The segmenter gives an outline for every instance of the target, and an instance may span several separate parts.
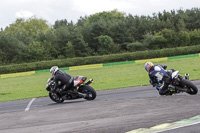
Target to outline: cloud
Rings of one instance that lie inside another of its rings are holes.
[[[116,9],[123,10],[131,8],[130,1],[123,2],[122,0],[103,0],[99,1],[99,0],[98,1],[92,0],[83,0],[85,1],[79,0],[73,0],[73,5],[72,9],[80,12],[84,12],[86,14],[84,15],[89,15],[99,12],[106,11],[110,11]]]
[[[29,18],[35,15],[33,14],[35,13],[29,12],[31,11],[27,11],[21,10],[23,11],[16,12],[15,16],[18,18]]]
[[[110,11],[116,9],[121,12],[128,14],[132,14],[133,16],[138,15],[151,15],[154,13],[163,12],[164,10],[169,11],[174,9],[176,10],[181,8],[184,9],[190,9],[193,7],[197,7],[200,5],[200,1],[196,0],[140,0],[1,0],[0,17],[0,28],[5,27],[14,22],[18,18],[29,18],[33,16],[47,20],[50,24],[54,24],[56,20],[66,19],[69,21],[77,22],[77,20],[81,17],[89,16],[93,14],[105,11]],[[9,11],[8,9],[9,6]]]

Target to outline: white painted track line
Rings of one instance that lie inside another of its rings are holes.
[[[29,111],[32,104],[36,98],[33,98],[28,104],[24,111]]]
[[[194,125],[199,124],[200,122],[195,122],[197,123],[194,123],[186,125],[175,127],[173,128],[160,131],[152,132],[155,133],[159,133],[168,131],[173,130],[180,128],[181,128]]]

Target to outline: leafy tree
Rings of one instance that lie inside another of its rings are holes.
[[[170,47],[171,44],[173,46],[174,45],[174,41],[176,36],[176,34],[173,30],[167,29],[166,28],[161,31],[160,32],[160,33],[167,41],[165,45],[165,49],[166,47]]]
[[[140,42],[136,41],[136,42],[131,43],[127,45],[127,50],[131,52],[138,51],[145,50],[145,49],[144,45]]]
[[[19,60],[22,61],[23,59],[18,57],[23,57],[19,55],[21,55],[26,53],[26,50],[27,46],[26,46],[11,35],[0,34],[0,49],[1,59],[4,63],[5,62],[9,63],[15,61],[16,63],[18,59]]]
[[[144,40],[143,38],[142,42],[144,46],[145,47],[151,49],[151,47],[153,44],[155,40],[155,39],[154,35],[150,33],[145,33],[147,34],[143,35]]]
[[[63,48],[65,48],[65,54],[66,52],[65,57],[66,57],[70,58],[75,57],[75,51],[73,46],[71,42],[69,42],[65,45],[67,46]]]
[[[190,38],[190,34],[188,32],[184,31],[180,31],[179,33],[178,31],[178,40],[176,42],[178,47],[179,46],[188,46],[190,43],[191,39]]]
[[[200,27],[200,19],[199,21],[200,13],[200,8],[192,8],[191,10],[187,9],[185,12],[186,17],[185,20],[186,25],[186,29],[191,30],[199,29]]]
[[[0,64],[4,64],[4,60],[6,57],[5,51],[4,53],[0,48]]]
[[[68,24],[67,20],[65,19],[63,20],[57,20],[53,26],[54,29],[56,29],[60,27],[67,26]]]
[[[129,27],[127,27],[126,20],[122,19],[120,20],[118,20],[113,26],[111,30],[113,33],[112,32],[111,36],[113,40],[116,44],[121,44],[125,42],[133,42],[135,39],[134,38],[129,31]]]
[[[89,50],[91,50],[88,46],[88,44],[84,41],[83,36],[81,33],[81,31],[77,28],[76,27],[72,29],[71,32],[70,37],[70,41],[71,41],[75,51],[75,55],[79,57],[82,56],[87,56],[89,55],[91,51]]]
[[[44,42],[42,41],[46,40],[45,33],[41,31],[40,31],[36,34],[35,41],[37,41]]]
[[[52,44],[54,48],[58,51],[58,56],[56,58],[61,55],[63,55],[64,57],[65,53],[65,49],[63,49],[70,40],[70,31],[69,27],[63,26],[65,27],[60,27],[56,29],[55,33],[56,43]]]
[[[159,49],[166,48],[167,39],[160,34],[161,33],[156,33],[154,36],[155,39],[154,44],[151,45],[151,49]]]
[[[85,41],[88,42],[89,47],[93,49],[96,52],[98,52],[98,40],[97,38],[102,35],[106,35],[111,37],[116,44],[120,44],[121,39],[123,38],[122,42],[123,41],[126,35],[123,35],[123,33],[128,33],[126,32],[124,32],[127,28],[126,29],[126,25],[124,25],[122,20],[125,20],[125,14],[117,11],[118,10],[112,10],[114,11],[96,13],[96,14],[89,16],[85,21],[84,19],[84,24],[82,23],[83,27],[84,25],[82,33]],[[119,31],[124,31],[120,34],[119,34],[116,32],[121,32]],[[120,38],[120,39],[118,38],[119,36]],[[121,28],[118,27],[120,26]],[[117,36],[115,35],[117,34]],[[80,22],[79,23],[80,25]]]
[[[40,60],[44,60],[46,56],[45,52],[45,48],[43,47],[41,42],[33,42],[31,45],[30,43],[28,48],[29,54],[29,60],[34,61]]]
[[[109,12],[104,11],[99,13],[97,13],[93,15],[89,16],[87,20],[88,20],[88,23],[98,22],[100,20],[98,19],[103,19],[107,21],[110,20],[114,22],[116,20],[118,20],[122,18],[122,20],[125,16],[125,14],[121,12],[120,12],[117,10],[113,10],[111,11],[107,11]]]
[[[98,47],[98,53],[102,55],[105,54],[115,53],[115,52],[119,50],[119,45],[114,44],[114,43],[111,37],[110,37],[106,35],[104,36],[102,35],[98,37],[99,46]]]
[[[200,44],[200,30],[196,30],[195,28],[195,30],[190,32],[190,39],[191,41],[190,45],[196,45]]]
[[[50,29],[49,25],[48,25],[46,20],[40,19],[38,19],[34,17],[32,18],[30,18],[26,20],[21,18],[17,19],[13,24],[10,24],[10,26],[5,28],[4,33],[7,34],[11,34],[16,38],[21,41],[25,44],[28,45],[28,44],[33,42],[34,40],[34,39],[38,33],[38,32],[42,31],[45,32],[49,30]]]

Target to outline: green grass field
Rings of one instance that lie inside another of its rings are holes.
[[[79,75],[88,77],[88,79],[93,78],[94,82],[90,85],[97,90],[103,90],[121,88],[138,86],[145,85],[149,85],[149,80],[148,75],[144,68],[144,63],[134,63],[136,64],[119,65],[100,68],[87,69],[81,70],[67,71],[70,75],[75,76]],[[37,73],[32,75],[26,76],[8,78],[4,78],[0,79],[0,102],[7,101],[23,99],[37,97],[43,97],[48,95],[48,93],[45,88],[46,88],[46,80],[52,75],[48,72]],[[188,73],[190,74],[190,80],[195,80],[200,79],[200,57],[196,57],[192,58],[175,59],[165,62],[167,61],[152,62],[155,64],[168,64],[168,69],[172,68],[176,70],[179,70],[181,75]]]

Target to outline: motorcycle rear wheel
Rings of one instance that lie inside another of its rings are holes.
[[[83,99],[90,100],[94,100],[96,97],[96,92],[91,86],[87,85],[84,85],[80,87],[78,91],[84,94],[87,94],[85,98]]]
[[[60,98],[56,93],[50,92],[49,91],[49,96],[51,100],[57,103],[63,103],[64,101],[64,99]]]
[[[187,93],[191,95],[194,95],[198,93],[198,87],[197,89],[196,85],[194,85],[191,81],[184,79],[183,78],[180,82],[180,84],[185,85],[188,89]]]

